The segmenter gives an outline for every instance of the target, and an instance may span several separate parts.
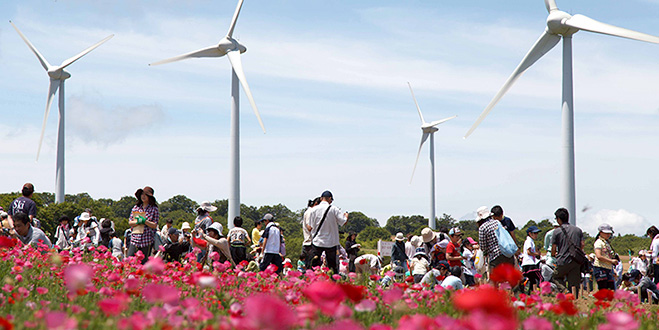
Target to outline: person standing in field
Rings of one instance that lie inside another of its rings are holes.
[[[128,248],[127,256],[130,257],[135,255],[137,251],[141,251],[145,255],[140,263],[145,264],[151,254],[154,241],[154,236],[157,232],[159,219],[159,211],[154,194],[153,188],[148,186],[137,190],[135,194],[137,200],[136,205],[132,208],[129,220],[129,224],[132,228],[130,245]]]
[[[321,203],[313,209],[310,221],[310,231],[313,233],[312,238],[312,252],[311,267],[321,266],[321,255],[325,252],[328,267],[332,270],[334,274],[339,274],[337,259],[337,247],[339,244],[339,226],[343,225],[347,222],[349,214],[332,205],[333,199],[333,194],[329,191],[324,191],[321,195]]]
[[[552,256],[556,256],[557,267],[555,278],[561,280],[567,280],[567,284],[568,292],[572,292],[574,287],[578,299],[578,290],[581,279],[581,265],[588,260],[581,261],[583,253],[584,241],[582,230],[575,226],[569,224],[569,211],[564,208],[560,208],[555,212],[555,216],[560,226],[554,231],[552,239]]]

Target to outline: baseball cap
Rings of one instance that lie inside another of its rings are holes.
[[[526,230],[527,234],[530,233],[538,233],[542,231],[536,226],[531,226]]]
[[[327,198],[330,197],[328,198],[333,198],[333,197],[332,193],[328,190],[324,191],[321,195],[321,197]]]
[[[263,220],[271,221],[273,219],[273,215],[269,213],[266,213],[262,219]]]
[[[178,232],[178,230],[176,228],[172,227],[170,229],[169,227],[168,234],[168,235],[177,234]]]
[[[462,234],[461,230],[459,228],[455,227],[455,228],[450,229],[449,234],[449,236],[453,236],[455,235]]]

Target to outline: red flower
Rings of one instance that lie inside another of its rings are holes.
[[[3,236],[0,236],[0,249],[5,248],[11,249],[12,248],[16,245],[17,241],[17,239],[14,239]]]
[[[496,283],[502,283],[507,282],[513,287],[517,285],[521,281],[523,277],[522,273],[514,266],[510,264],[505,263],[498,266],[493,269],[490,275],[490,280]]]
[[[599,289],[593,296],[599,301],[603,300],[606,301],[610,301],[614,299],[614,291],[607,289]]]
[[[2,329],[3,330],[13,330],[14,328],[13,324],[9,321],[6,319],[2,317],[0,317],[0,326]]]
[[[206,248],[208,243],[206,242],[208,241],[199,238],[193,237],[193,242],[198,246],[202,248]]]
[[[481,311],[490,314],[496,314],[505,317],[513,317],[514,309],[512,308],[508,294],[504,291],[500,290],[488,285],[483,285],[473,290],[465,290],[456,292],[452,299],[455,307],[460,310],[472,312],[475,311]]]
[[[558,315],[562,314],[571,315],[575,315],[579,312],[578,311],[571,300],[562,300],[557,304],[553,306],[552,307],[552,311]]]
[[[340,303],[346,298],[346,294],[342,288],[334,282],[326,281],[317,281],[310,285],[310,286],[302,292],[310,301],[320,308],[323,313],[327,315],[334,315]]]
[[[364,297],[366,289],[364,286],[357,286],[346,283],[341,283],[340,286],[349,299],[355,303],[359,303]]]

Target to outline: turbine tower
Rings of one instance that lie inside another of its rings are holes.
[[[606,24],[578,14],[573,16],[558,9],[555,0],[544,0],[549,15],[547,19],[547,26],[545,30],[521,62],[478,118],[465,136],[466,139],[484,119],[504,95],[524,72],[555,46],[563,39],[562,133],[563,163],[562,169],[563,175],[562,192],[563,206],[569,210],[571,224],[576,225],[576,199],[574,143],[573,85],[572,52],[572,35],[580,30],[654,43],[659,43],[659,37],[654,36]]]
[[[23,33],[10,21],[11,24],[30,49],[37,57],[42,66],[47,72],[50,79],[49,89],[46,106],[36,159],[38,161],[43,140],[48,116],[53,97],[59,90],[59,103],[58,136],[56,170],[55,202],[58,203],[64,202],[65,198],[65,89],[64,91],[65,80],[71,77],[70,73],[64,69],[114,36],[113,34],[109,36],[74,56],[64,61],[58,66],[52,66],[48,62],[31,43]]]
[[[429,123],[425,122],[425,121],[419,106],[410,83],[408,82],[409,87],[421,121],[422,138],[418,150],[414,167],[410,181],[410,184],[414,176],[415,170],[417,166],[422,147],[426,140],[430,138],[429,150],[430,164],[430,210],[428,224],[429,227],[434,230],[436,229],[435,200],[435,170],[434,147],[434,133],[440,130],[436,126],[449,120],[456,118],[457,116],[450,117]]]
[[[232,67],[231,106],[230,149],[230,190],[228,202],[228,216],[227,220],[229,229],[234,228],[233,219],[240,214],[240,174],[239,123],[239,83],[241,84],[254,111],[258,121],[265,134],[265,129],[257,107],[254,101],[243,70],[240,55],[246,51],[246,47],[232,37],[243,2],[243,0],[239,0],[227,34],[218,44],[150,64],[153,66],[177,61],[192,58],[219,57],[226,55]]]

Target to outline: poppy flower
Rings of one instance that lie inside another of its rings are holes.
[[[610,301],[614,299],[614,291],[607,289],[600,289],[594,294],[592,295],[599,301],[603,300],[606,301]]]
[[[3,330],[13,330],[14,328],[13,324],[8,320],[2,317],[0,317],[0,328]]]
[[[508,294],[504,291],[500,290],[488,285],[483,285],[473,290],[464,290],[456,292],[452,299],[455,307],[460,310],[471,312],[480,311],[490,314],[497,314],[506,317],[511,317],[515,310],[512,308]]]
[[[522,273],[513,265],[504,263],[493,269],[490,275],[490,280],[495,283],[508,283],[513,287],[517,285],[521,281],[523,277]]]
[[[86,264],[75,264],[67,267],[64,271],[64,280],[65,284],[70,292],[76,292],[80,290],[85,289],[87,285],[91,284],[91,279],[93,275],[93,270]]]
[[[313,303],[320,308],[323,313],[327,315],[334,315],[340,303],[346,298],[346,294],[342,288],[336,283],[328,281],[318,281],[313,283],[307,288],[302,293]]]
[[[364,297],[366,289],[364,286],[357,286],[346,283],[339,283],[340,286],[349,299],[355,303],[359,303]]]

